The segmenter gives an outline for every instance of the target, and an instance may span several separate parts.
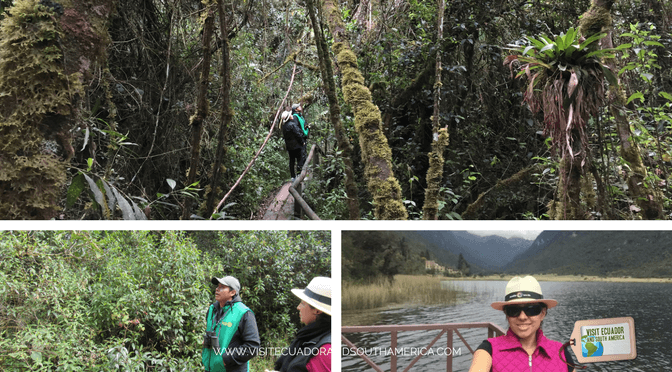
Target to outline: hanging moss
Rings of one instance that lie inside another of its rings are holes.
[[[447,130],[444,128],[439,131],[438,140],[433,143],[433,151],[428,153],[429,161],[429,167],[426,178],[427,180],[427,185],[425,201],[423,205],[424,214],[422,218],[430,220],[435,219],[438,209],[440,185],[443,178],[443,172],[444,160],[443,153],[449,142],[449,136]]]
[[[0,106],[2,110],[0,118],[0,136],[3,142],[0,151],[0,192],[3,196],[0,202],[0,217],[12,219],[41,219],[53,217],[56,212],[61,187],[65,181],[65,161],[71,154],[64,138],[68,136],[68,128],[63,127],[63,119],[72,113],[71,99],[83,92],[80,73],[64,74],[60,41],[63,35],[58,26],[57,15],[52,8],[41,5],[34,0],[18,0],[10,11],[13,16],[4,18],[0,27]]]
[[[315,9],[315,5],[313,0],[307,0],[308,13],[313,28],[322,78],[326,94],[329,104],[329,115],[337,140],[338,146],[341,151],[344,165],[345,181],[345,189],[347,197],[347,202],[350,220],[360,220],[359,200],[357,186],[355,180],[354,169],[352,155],[353,150],[349,140],[348,135],[340,120],[340,108],[336,94],[336,88],[333,70],[328,48],[321,23],[317,19]]]
[[[548,210],[547,214],[548,214],[550,220],[562,220],[563,213],[564,209],[563,203],[559,201],[553,200],[551,200],[547,205]]]
[[[92,25],[72,6],[83,7],[82,3],[28,0],[16,0],[9,12],[11,16],[4,18],[0,24],[0,139],[0,192],[3,196],[0,202],[0,216],[9,219],[45,219],[54,217],[59,209],[58,203],[66,180],[66,166],[74,153],[71,131],[78,117],[78,105],[85,92],[84,83],[94,60],[104,59],[105,37],[101,36],[102,23],[98,26]],[[112,7],[88,5],[100,16],[106,15]],[[115,114],[112,107],[109,114]],[[97,19],[93,16],[86,18]]]
[[[360,138],[361,153],[362,159],[365,164],[365,175],[367,180],[369,192],[373,195],[375,207],[375,218],[387,220],[407,218],[407,212],[401,200],[401,188],[392,171],[391,150],[382,131],[382,120],[379,108],[372,103],[371,93],[364,83],[364,79],[358,67],[356,56],[345,42],[337,42],[332,45],[342,76],[342,90],[345,100],[352,108],[355,118],[355,126]],[[327,18],[331,18],[331,13],[327,12]]]
[[[596,194],[593,185],[594,179],[591,173],[586,173],[584,177],[581,180],[581,192],[584,196],[583,199],[585,203],[588,210],[594,210],[597,205]]]
[[[590,9],[585,13],[579,23],[579,30],[586,38],[593,35],[604,31],[610,28],[612,24],[612,20],[610,10],[593,2]]]

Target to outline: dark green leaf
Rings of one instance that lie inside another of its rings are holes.
[[[611,70],[607,67],[601,64],[600,65],[600,66],[608,82],[615,87],[618,86],[618,80],[617,78]]]
[[[79,196],[85,187],[84,180],[82,173],[78,173],[72,180],[71,184],[67,191],[67,196],[66,207],[69,208],[73,206],[77,200]]]

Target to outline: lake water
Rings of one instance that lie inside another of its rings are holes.
[[[633,360],[612,362],[590,363],[587,371],[638,371],[647,372],[672,370],[672,284],[662,283],[555,282],[540,282],[545,298],[557,299],[559,305],[549,310],[543,324],[544,334],[550,339],[563,342],[568,341],[577,320],[632,316],[635,322],[637,346],[637,358]],[[379,312],[367,325],[394,325],[481,322],[491,322],[506,330],[508,325],[502,312],[491,308],[490,303],[502,300],[507,281],[451,281],[453,288],[465,292],[456,305],[432,306],[397,309]],[[390,347],[390,333],[350,333],[344,335],[359,347],[367,348],[371,351]],[[398,337],[398,347],[419,348],[426,347],[439,331],[399,332]],[[436,355],[423,357],[413,366],[412,371],[446,371],[446,350],[435,349]],[[454,335],[453,348],[462,352],[453,356],[453,371],[468,371],[472,358],[471,354],[458,337]],[[342,356],[342,371],[373,371],[359,356],[344,352]],[[460,331],[474,351],[481,342],[487,338],[487,329],[465,329]],[[389,372],[389,357],[372,352],[371,359]],[[399,356],[398,368],[401,372],[415,356]],[[445,334],[432,348],[445,347],[446,339]],[[344,312],[343,317],[345,325],[349,315]]]

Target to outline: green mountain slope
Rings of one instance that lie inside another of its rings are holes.
[[[518,274],[549,273],[568,275],[591,275],[647,277],[672,277],[672,250],[670,246],[672,239],[672,231],[544,231],[537,238],[530,248],[522,254],[518,255],[506,269],[506,272]]]

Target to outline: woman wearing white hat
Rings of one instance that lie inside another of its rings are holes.
[[[469,372],[519,372],[528,371],[559,372],[572,372],[573,369],[565,360],[572,364],[572,357],[565,348],[564,353],[564,360],[559,356],[562,343],[545,338],[541,326],[548,309],[556,306],[558,301],[551,299],[544,299],[539,283],[533,276],[520,277],[516,276],[508,282],[504,301],[497,301],[490,304],[494,309],[503,311],[509,324],[509,328],[506,335],[488,339],[481,344],[475,352],[471,367]]]
[[[302,300],[298,307],[301,322],[307,325],[299,330],[289,347],[275,363],[275,370],[282,372],[331,372],[331,279],[326,277],[315,277],[308,285],[306,289],[292,289],[292,293]]]

